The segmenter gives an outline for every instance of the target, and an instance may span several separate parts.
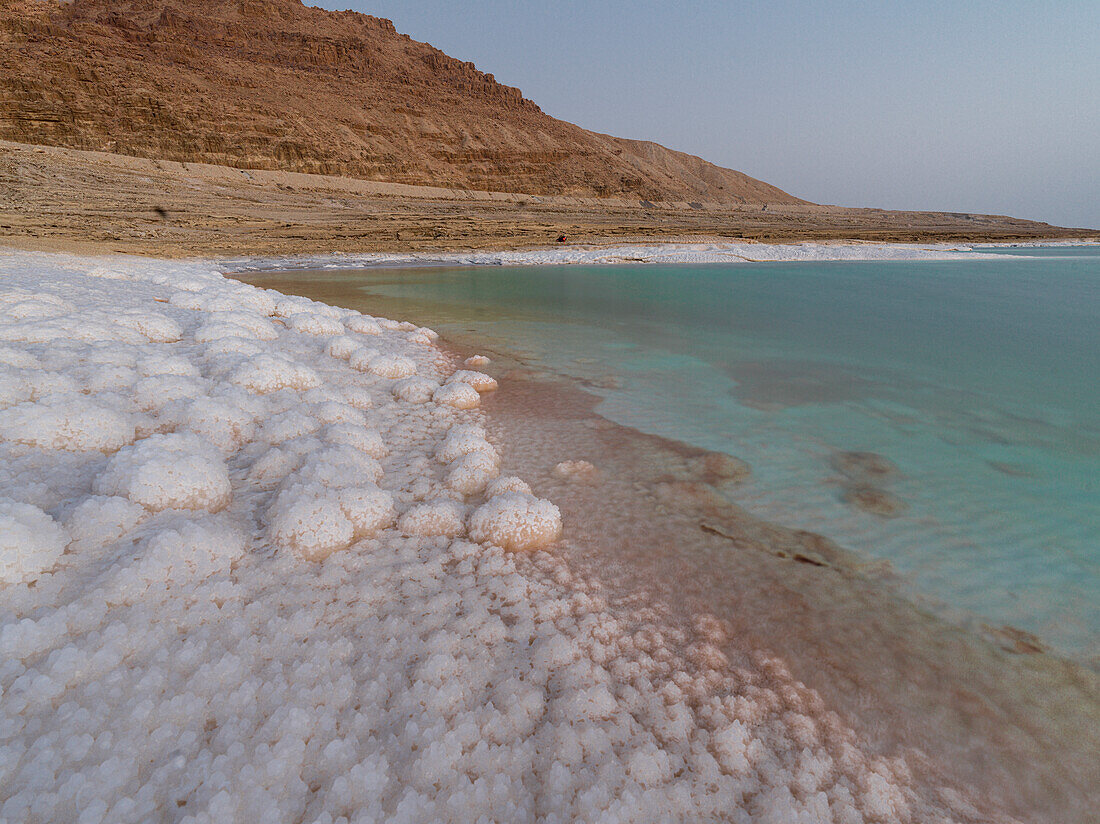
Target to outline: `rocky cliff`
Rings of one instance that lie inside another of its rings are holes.
[[[610,137],[549,117],[517,89],[497,83],[494,77],[396,31],[390,21],[351,12],[331,12],[285,0],[0,0],[0,139],[171,160],[312,173],[467,189],[673,201],[796,203],[802,202],[769,184],[653,143]]]

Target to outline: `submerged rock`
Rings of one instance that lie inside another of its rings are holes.
[[[711,452],[694,459],[691,463],[692,469],[700,478],[708,483],[717,483],[725,481],[740,483],[748,479],[751,475],[751,467],[747,462],[727,454],[719,452]]]
[[[846,488],[842,495],[842,500],[847,504],[872,514],[888,518],[896,517],[908,509],[907,504],[885,490],[869,485],[855,485]]]
[[[831,457],[830,462],[834,469],[848,477],[857,480],[884,479],[898,475],[898,470],[895,464],[885,457],[876,453],[867,451],[846,451],[836,453]]]

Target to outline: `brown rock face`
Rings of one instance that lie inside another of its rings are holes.
[[[726,203],[802,203],[781,190],[747,176],[654,144],[600,135],[548,116],[516,89],[497,83],[492,75],[396,32],[390,21],[351,12],[331,12],[283,0],[0,0],[0,139],[171,160],[325,174],[415,184],[498,191]]]

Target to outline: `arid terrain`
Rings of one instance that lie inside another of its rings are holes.
[[[329,12],[289,0],[72,0],[0,0],[0,242],[25,248],[119,251],[159,255],[258,254],[537,247],[557,242],[603,244],[642,240],[752,239],[756,240],[979,241],[1100,236],[1095,233],[1000,216],[846,208],[811,204],[754,178],[652,143],[600,135],[548,116],[518,90],[395,30],[390,21],[351,12]]]
[[[335,13],[302,5],[296,0],[83,0],[0,0],[0,139],[173,160],[335,175],[372,180],[496,191],[690,201],[800,203],[799,199],[760,181],[652,143],[610,137],[549,117],[516,89],[498,84],[494,77],[396,31],[390,21],[351,12]]]
[[[704,203],[642,203],[638,201],[505,194],[385,184],[346,178],[163,161],[0,142],[0,242],[29,249],[132,253],[167,256],[528,248],[551,245],[564,233],[568,243],[595,244],[738,238],[771,241],[850,239],[873,241],[962,241],[1100,237],[1100,232],[1068,229],[1005,217],[925,212],[901,212],[802,205],[746,205],[735,207]]]

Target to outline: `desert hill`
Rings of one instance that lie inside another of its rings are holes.
[[[797,204],[803,201],[749,176],[652,143],[604,136],[550,117],[514,88],[497,83],[492,75],[396,32],[390,21],[351,12],[331,12],[281,0],[0,0],[0,140],[110,152],[132,156],[465,189],[680,202]]]

